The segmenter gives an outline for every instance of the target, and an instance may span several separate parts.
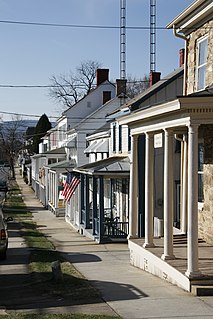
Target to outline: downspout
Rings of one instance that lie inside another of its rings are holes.
[[[177,37],[183,39],[185,41],[185,45],[184,62],[184,75],[183,84],[184,82],[183,87],[184,85],[183,95],[186,95],[187,94],[186,85],[186,73],[187,67],[186,69],[187,63],[187,59],[188,55],[187,44],[188,37],[185,36],[178,33],[177,32],[176,26],[174,24],[173,27],[173,34]]]

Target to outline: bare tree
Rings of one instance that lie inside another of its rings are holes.
[[[86,94],[88,94],[91,90],[94,83],[94,81],[96,77],[96,69],[100,67],[100,63],[99,63],[96,61],[89,60],[81,63],[79,67],[77,67],[77,74],[78,78],[75,80],[80,82],[79,83],[82,87],[85,92],[86,90]]]
[[[144,75],[144,77],[140,79],[136,79],[136,78],[129,75],[127,80],[127,84],[126,93],[128,97],[132,98],[136,96],[141,93],[149,87],[149,77],[148,75]]]
[[[19,152],[23,147],[23,130],[21,130],[21,127],[23,127],[23,123],[21,119],[17,117],[18,118],[12,119],[7,126],[6,128],[3,122],[0,126],[0,142],[1,156],[3,160],[8,161],[11,167],[12,175],[13,179],[15,176],[15,169],[14,169],[17,158]]]
[[[86,94],[87,94],[91,91],[96,75],[96,70],[100,67],[100,63],[95,61],[89,60],[81,63],[76,69],[76,73],[74,74],[71,72],[67,74],[62,74],[58,76],[53,76],[50,78],[51,84],[51,88],[49,94],[51,98],[63,105],[63,108],[69,108],[73,106],[77,102]]]

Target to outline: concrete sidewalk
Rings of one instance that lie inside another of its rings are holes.
[[[30,187],[23,182],[21,178],[17,176],[17,181],[22,190],[26,205],[32,209],[33,215],[33,220],[38,224],[39,228],[54,244],[57,250],[63,253],[64,257],[69,261],[100,291],[105,302],[111,310],[111,314],[117,314],[123,318],[129,319],[156,318],[213,318],[213,297],[195,297],[175,286],[152,275],[130,265],[129,261],[130,256],[127,244],[114,243],[112,244],[98,244],[88,238],[81,235],[68,224],[65,222],[64,218],[56,217],[49,211],[43,209]]]

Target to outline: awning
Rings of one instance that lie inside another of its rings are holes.
[[[98,161],[84,165],[80,167],[74,169],[74,171],[84,174],[95,175],[100,175],[109,176],[111,175],[116,176],[125,177],[129,176],[130,170],[130,164],[129,157],[119,156],[113,156],[115,157],[110,157],[103,160]]]
[[[84,151],[85,155],[87,153],[92,153],[94,148],[97,146],[97,141],[95,141],[95,142],[89,145]]]
[[[109,151],[109,141],[108,139],[106,140],[107,139],[103,140],[99,145],[98,144],[94,150],[94,152],[103,153],[108,153]]]
[[[109,144],[108,139],[103,139],[96,141],[87,147],[84,151],[85,155],[87,153],[98,153],[96,152],[102,153],[109,152],[109,146],[108,146]]]
[[[76,144],[77,140],[76,137],[77,139],[77,135],[73,135],[75,136],[68,137],[65,147],[66,148],[76,148]]]

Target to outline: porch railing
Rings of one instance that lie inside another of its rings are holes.
[[[116,219],[110,220],[112,219],[105,219],[104,224],[104,237],[117,238],[127,238],[129,229],[129,223],[127,222],[122,222],[115,218]]]

